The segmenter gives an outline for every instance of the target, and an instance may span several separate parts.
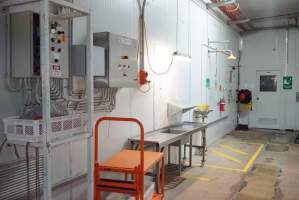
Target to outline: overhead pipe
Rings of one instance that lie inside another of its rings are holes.
[[[258,28],[254,27],[250,30],[248,30],[242,34],[244,35],[253,33],[257,31],[272,30],[285,29],[298,28],[298,25],[282,25],[284,26],[280,26],[266,27],[262,27]]]

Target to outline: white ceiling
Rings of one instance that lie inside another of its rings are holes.
[[[240,6],[245,15],[250,18],[270,17],[273,16],[282,15],[297,12],[299,12],[299,0],[237,0],[240,4]]]

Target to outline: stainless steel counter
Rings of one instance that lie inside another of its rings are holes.
[[[184,123],[166,127],[157,130],[151,131],[146,133],[144,139],[145,144],[153,144],[157,145],[161,148],[173,143],[200,131],[201,131],[207,128],[208,126],[207,124],[192,122],[184,122]],[[129,138],[129,141],[135,143],[139,143],[140,139],[140,136],[137,136]],[[166,131],[170,130],[168,129],[175,130],[179,130],[183,131],[179,133],[167,133]]]
[[[177,146],[179,149],[179,170],[181,174],[182,163],[181,162],[181,148],[184,144],[184,158],[186,158],[186,147],[189,146],[189,166],[192,167],[192,148],[195,147],[202,149],[203,155],[202,162],[202,166],[205,162],[206,140],[206,129],[208,128],[208,124],[195,122],[183,122],[183,123],[162,128],[157,130],[151,131],[146,133],[144,139],[145,145],[154,147],[156,151],[163,152],[166,146],[168,149],[168,162],[170,165],[170,146]],[[202,133],[202,142],[201,146],[194,146],[192,143],[192,135],[196,133]],[[129,139],[132,149],[137,149],[140,141],[140,136],[130,137]]]

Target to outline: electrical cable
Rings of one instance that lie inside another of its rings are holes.
[[[5,138],[4,139],[0,146],[0,153],[1,153],[3,149],[5,144],[6,144],[7,140],[7,137],[4,135]]]
[[[18,160],[19,158],[20,160],[20,156],[18,151],[17,148],[16,144],[13,144],[15,154]]]
[[[29,152],[29,147],[30,143],[28,141],[26,144],[26,166],[27,170],[26,168],[27,172],[27,200],[31,200],[30,189],[30,171],[29,167],[30,169]]]
[[[145,23],[144,24],[145,34],[146,50],[147,58],[149,67],[154,74],[159,75],[163,75],[167,74],[170,70],[172,66],[174,58],[173,59],[173,54],[171,60],[171,61],[166,71],[164,72],[158,72],[153,69],[150,61],[149,54],[148,42],[147,37],[147,31]]]
[[[36,200],[40,199],[40,187],[39,172],[39,151],[38,147],[35,148],[36,160]]]

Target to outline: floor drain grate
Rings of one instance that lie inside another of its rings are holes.
[[[285,152],[289,150],[289,146],[285,145],[268,144],[266,147],[267,152],[268,151],[279,152]]]
[[[165,178],[165,190],[168,190],[176,188],[179,185],[187,179],[185,178],[180,176],[179,173],[179,166],[174,164],[169,164],[171,165],[167,165],[165,171],[166,169]]]

